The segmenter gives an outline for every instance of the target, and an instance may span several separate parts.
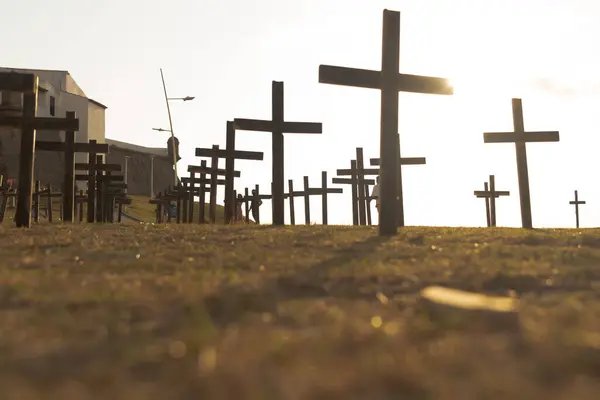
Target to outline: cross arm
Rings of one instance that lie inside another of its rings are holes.
[[[231,157],[237,159],[256,160],[263,161],[264,152],[242,151],[238,150],[232,151],[224,149],[216,149],[200,148],[196,148],[195,153],[196,157],[211,157],[215,156],[219,158],[224,158]]]
[[[356,181],[355,180],[347,178],[332,178],[332,183],[335,184],[352,184]],[[375,180],[371,179],[365,179],[362,181],[366,184],[371,185],[375,184]]]
[[[403,165],[425,165],[426,163],[426,158],[424,157],[404,157],[400,158],[400,164]],[[370,161],[370,165],[373,166],[379,166],[380,164],[380,159],[378,158],[371,158]]]
[[[264,120],[248,119],[241,119],[237,118],[233,120],[234,124],[234,128],[237,130],[255,131],[266,132],[273,132],[275,126],[273,121]]]
[[[343,193],[343,189],[341,188],[325,188],[327,189],[319,188],[308,188],[307,192],[312,195],[319,195],[327,193],[328,194],[339,194]]]
[[[379,175],[380,171],[378,168],[369,168],[365,169],[339,169],[336,171],[338,176],[360,175],[366,176],[371,175]]]
[[[77,131],[79,130],[79,119],[46,117],[35,117],[11,116],[5,115],[7,116],[0,116],[0,126],[19,128],[25,125],[31,125],[33,129],[40,130]]]
[[[319,65],[319,83],[365,88],[372,89],[379,89],[381,86],[381,72],[377,71],[326,65]]]
[[[443,78],[404,74],[398,74],[398,91],[427,94],[449,95],[453,95],[453,88],[450,84],[447,79]]]
[[[539,132],[496,132],[490,133],[488,132],[484,133],[484,143],[506,143],[529,142],[559,142],[559,131],[541,131]]]

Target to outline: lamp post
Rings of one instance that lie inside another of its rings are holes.
[[[172,150],[173,155],[174,173],[174,183],[176,186],[178,182],[177,163],[177,158],[175,150],[175,141],[172,120],[170,109],[169,101],[174,100],[190,101],[196,98],[192,96],[188,96],[181,98],[168,98],[167,91],[163,72],[161,67],[160,69],[165,99],[169,120],[170,131],[168,130],[171,134],[172,142],[173,149]],[[160,131],[167,131],[162,129],[153,129]]]

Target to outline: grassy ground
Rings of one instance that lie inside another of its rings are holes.
[[[393,239],[378,238],[373,228],[304,226],[278,228],[258,226],[144,225],[65,226],[56,224],[18,231],[7,225],[0,226],[0,383],[2,399],[457,399],[597,399],[600,388],[600,230],[557,230],[408,228]],[[443,319],[424,313],[418,302],[420,289],[432,284],[521,298],[520,331],[503,330],[489,321],[487,326],[467,318]]]

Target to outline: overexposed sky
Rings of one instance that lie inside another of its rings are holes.
[[[522,97],[526,130],[560,130],[561,142],[527,145],[534,227],[574,227],[573,190],[589,203],[581,207],[581,227],[600,226],[600,187],[597,182],[600,123],[600,26],[600,4],[592,0],[252,0],[104,0],[96,3],[88,0],[0,0],[0,35],[2,39],[0,66],[68,70],[89,96],[107,105],[106,137],[148,146],[165,146],[167,134],[151,131],[153,127],[169,128],[158,68],[163,67],[170,97],[197,96],[193,102],[172,102],[174,130],[181,143],[179,170],[184,172],[189,164],[199,165],[193,148],[225,144],[226,121],[235,118],[271,119],[271,80],[285,81],[285,120],[323,122],[323,135],[285,135],[285,176],[301,189],[303,176],[308,175],[312,186],[320,186],[321,170],[333,177],[337,168],[348,168],[356,147],[364,147],[365,158],[379,157],[379,91],[318,84],[318,65],[323,64],[380,70],[382,9],[401,11],[400,72],[450,78],[456,87],[454,97],[400,93],[400,118],[401,150],[404,157],[427,157],[427,165],[403,167],[406,224],[412,225],[484,226],[484,202],[473,196],[490,174],[495,174],[498,190],[511,190],[511,197],[498,200],[498,225],[520,227],[520,218],[514,144],[483,144],[483,132],[512,131],[511,97]],[[271,168],[271,142],[269,133],[238,132],[236,149],[266,152],[264,162],[242,161],[235,163],[243,176],[236,181],[236,190],[260,184],[262,192],[270,192]],[[329,196],[329,223],[347,224],[352,221],[349,187],[344,194]],[[311,218],[320,224],[320,196],[311,201]],[[303,223],[303,200],[296,198],[296,222]],[[263,222],[270,221],[270,201],[260,209]]]

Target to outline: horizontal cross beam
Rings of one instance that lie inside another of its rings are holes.
[[[83,142],[77,143],[77,141],[74,145],[74,152],[93,153],[91,152],[103,154],[109,152],[108,144],[89,143]],[[64,151],[67,145],[63,142],[53,141],[36,141],[36,150],[45,151]]]
[[[201,173],[210,174],[214,171],[209,167],[197,166],[188,166],[188,172],[197,173]],[[216,175],[226,175],[226,170],[224,169],[216,169]],[[234,171],[233,177],[239,177],[241,176],[241,172],[239,171]]]
[[[37,82],[37,77],[33,74],[26,74],[14,72],[2,72],[0,75],[0,91],[10,91],[19,92],[26,93],[24,92],[30,93],[34,92]]]
[[[266,120],[244,119],[234,119],[235,129],[241,130],[263,132],[301,133],[308,134],[322,134],[322,123],[304,122],[284,122],[281,124]]]
[[[321,83],[372,89],[382,89],[383,85],[382,72],[378,71],[343,67],[326,65],[319,65],[319,82]],[[453,95],[453,88],[445,78],[441,78],[397,73],[395,80],[393,89],[398,91],[427,94]]]
[[[357,180],[355,180],[348,178],[332,178],[332,183],[335,184],[353,184],[357,182]],[[371,185],[375,184],[375,180],[371,179],[364,179],[363,182],[364,184]]]
[[[425,165],[426,163],[426,158],[424,157],[403,157],[401,158],[400,159],[400,165]],[[370,165],[373,166],[379,166],[380,164],[380,159],[378,158],[371,158],[370,161]]]
[[[58,118],[52,117],[36,117],[14,116],[5,115],[0,117],[0,126],[19,128],[25,125],[31,126],[34,130],[46,130],[69,131],[79,131],[79,119]]]
[[[490,191],[474,191],[474,195],[479,198],[491,198],[492,196],[492,192]],[[508,191],[496,191],[493,193],[495,193],[494,197],[499,198],[497,197],[504,196],[510,196],[510,192]]]
[[[538,132],[502,132],[484,133],[484,143],[507,143],[530,142],[559,142],[559,131],[540,131]]]
[[[325,189],[321,188],[308,188],[307,192],[312,195],[321,195],[326,193],[329,194],[341,194],[343,193],[343,189],[339,188],[329,188]]]
[[[570,201],[569,204],[574,205],[586,204],[586,201]]]
[[[342,176],[362,175],[364,176],[375,175],[379,175],[380,171],[378,168],[367,168],[365,169],[338,169],[337,171],[337,175]]]
[[[236,159],[253,160],[263,160],[264,153],[262,152],[247,151],[235,150],[234,151],[223,149],[196,148],[195,153],[195,157],[211,157],[226,158],[231,157]]]

